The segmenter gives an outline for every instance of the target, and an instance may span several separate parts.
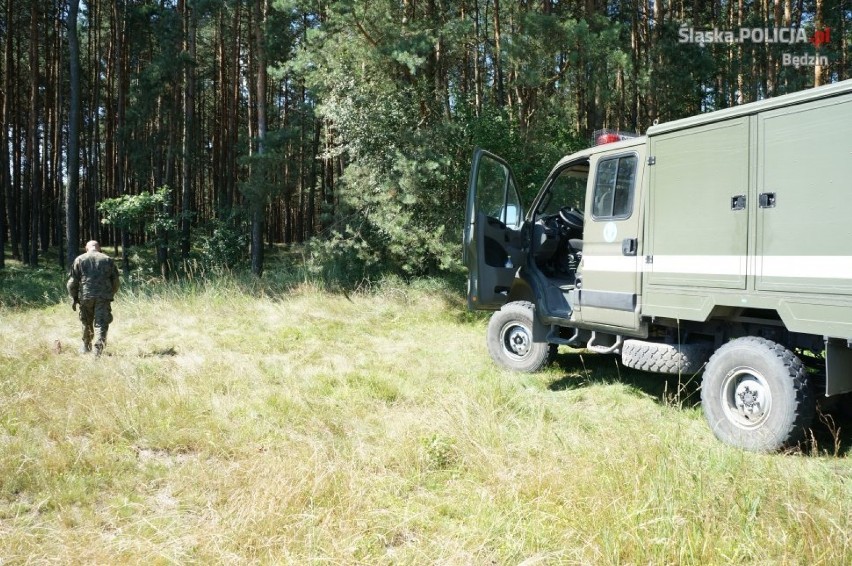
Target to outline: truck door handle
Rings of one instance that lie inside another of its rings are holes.
[[[741,210],[745,209],[746,205],[746,195],[736,195],[731,198],[731,210],[738,211],[736,210]]]
[[[776,203],[776,194],[773,192],[770,193],[769,192],[765,193],[761,193],[759,196],[759,208],[774,208]]]
[[[622,252],[624,256],[636,256],[638,247],[636,238],[625,238],[622,243]]]

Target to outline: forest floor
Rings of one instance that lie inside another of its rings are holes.
[[[810,446],[787,454],[757,455],[725,446],[715,439],[703,420],[693,387],[679,387],[679,381],[625,369],[612,357],[562,350],[557,364],[539,374],[523,375],[500,370],[489,359],[484,342],[486,317],[466,313],[461,292],[434,281],[411,285],[389,283],[347,295],[301,285],[282,293],[252,290],[228,280],[142,290],[129,286],[117,298],[106,354],[99,359],[78,353],[78,324],[69,304],[44,293],[36,304],[12,300],[13,274],[4,281],[0,320],[0,563],[183,564],[187,563],[476,564],[732,564],[849,564],[852,560],[852,449],[846,421],[822,426]]]

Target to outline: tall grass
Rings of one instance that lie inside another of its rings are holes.
[[[460,294],[434,281],[411,286],[392,281],[373,284],[360,292],[331,294],[311,284],[270,285],[224,276],[158,287],[130,286],[119,296],[106,353],[100,360],[77,353],[77,321],[67,304],[2,309],[0,364],[0,555],[4,563],[225,563],[444,564],[521,563],[848,564],[852,559],[852,466],[845,446],[838,457],[803,455],[759,456],[717,443],[692,404],[668,402],[674,384],[616,366],[614,358],[564,352],[559,364],[538,375],[511,374],[493,366],[484,348],[485,318],[464,312]]]

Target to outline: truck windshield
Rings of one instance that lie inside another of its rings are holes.
[[[555,214],[562,208],[571,207],[584,211],[584,205],[589,168],[588,163],[573,164],[559,171],[547,190],[547,194],[542,199],[537,209],[537,216],[543,216]]]

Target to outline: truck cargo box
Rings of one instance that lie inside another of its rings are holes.
[[[852,81],[829,86],[652,127],[649,131],[648,228],[645,250],[644,315],[704,321],[717,305],[775,309],[792,331],[825,333],[852,339]],[[822,321],[821,331],[807,321]]]

